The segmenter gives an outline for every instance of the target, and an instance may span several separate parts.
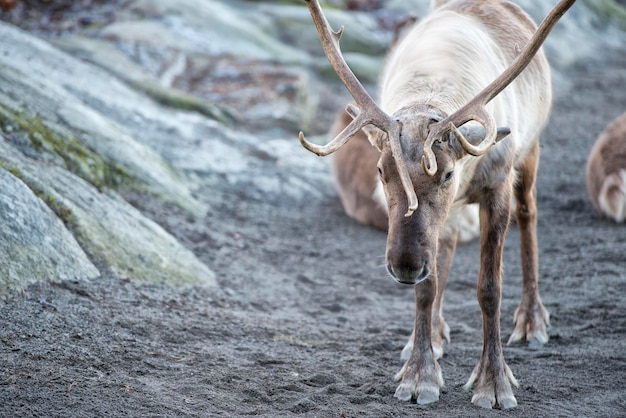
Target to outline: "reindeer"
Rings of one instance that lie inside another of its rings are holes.
[[[535,181],[539,154],[539,134],[546,123],[551,103],[551,83],[548,63],[540,48],[551,29],[576,0],[561,0],[538,28],[520,8],[506,1],[494,0],[475,0],[433,1],[434,9],[425,19],[413,26],[387,57],[380,82],[380,108],[372,99],[346,64],[338,44],[344,28],[334,33],[316,0],[306,0],[325,53],[333,68],[357,103],[346,108],[353,120],[340,134],[326,145],[311,144],[300,131],[299,140],[307,150],[321,156],[332,154],[362,129],[380,154],[377,165],[387,208],[388,226],[386,255],[387,271],[399,283],[413,285],[416,303],[414,329],[410,340],[403,352],[406,362],[395,378],[400,382],[394,395],[401,400],[415,399],[420,405],[438,401],[443,379],[437,359],[442,354],[443,340],[448,340],[449,329],[442,315],[443,294],[457,241],[457,215],[465,205],[475,203],[480,206],[480,266],[477,289],[477,296],[483,319],[483,348],[481,356],[465,387],[474,387],[472,402],[478,406],[510,408],[517,405],[511,386],[518,384],[504,358],[500,336],[501,275],[503,246],[509,223],[512,196],[516,199],[516,212],[521,238],[521,254],[523,274],[523,294],[515,315],[515,327],[508,343],[524,340],[543,345],[548,339],[549,315],[540,298],[538,290],[537,218]]]
[[[618,223],[623,223],[626,219],[626,112],[609,124],[600,135],[591,150],[586,169],[586,180],[589,196],[594,206],[603,214]]]

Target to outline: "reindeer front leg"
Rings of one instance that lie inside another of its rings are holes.
[[[433,307],[432,330],[432,345],[437,360],[443,356],[443,349],[444,339],[449,345],[450,341],[450,329],[443,317],[443,300],[451,266],[458,240],[459,234],[458,227],[455,227],[448,236],[440,236],[438,243],[437,260],[437,268],[436,272],[437,278],[437,295]]]
[[[435,299],[432,310],[432,317],[431,342],[436,360],[443,356],[443,347],[444,341],[450,344],[450,329],[443,317],[443,300],[454,253],[457,245],[459,233],[457,226],[451,226],[448,234],[439,237],[437,255],[437,267],[433,274],[437,279],[437,290]],[[414,347],[415,332],[414,330],[401,353],[401,360],[408,360]]]
[[[431,327],[433,303],[437,290],[437,281],[432,276],[415,285],[416,313],[415,326],[413,334],[413,348],[408,359],[399,373],[395,377],[396,381],[400,381],[394,396],[401,400],[409,401],[416,395],[418,404],[426,404],[438,401],[440,387],[444,386],[440,367],[436,360],[431,343]]]
[[[501,276],[502,268],[502,256],[504,243],[509,221],[510,200],[511,194],[508,180],[497,189],[487,192],[480,206],[481,244],[481,262],[477,290],[477,295],[483,318],[483,350],[480,360],[470,376],[465,388],[475,387],[471,403],[486,408],[490,408],[498,403],[504,409],[516,406],[517,403],[512,391],[511,384],[518,386],[517,382],[504,359],[500,335]]]

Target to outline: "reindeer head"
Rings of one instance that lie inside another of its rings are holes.
[[[446,132],[425,149],[430,133],[447,115],[435,107],[423,104],[417,104],[399,110],[393,114],[392,118],[400,123],[399,144],[406,171],[416,198],[419,203],[416,209],[410,209],[394,153],[386,133],[376,128],[364,127],[371,143],[375,145],[381,153],[378,165],[379,176],[384,190],[388,207],[389,223],[386,256],[388,273],[399,282],[407,284],[414,284],[429,276],[434,264],[438,238],[458,190],[463,167],[469,152],[463,145],[465,139],[470,145],[482,142],[486,135],[485,129],[479,125],[461,127],[458,132]],[[497,131],[496,141],[504,137],[510,133],[506,127]],[[429,155],[431,162],[427,167],[425,155]]]
[[[434,266],[439,232],[442,228],[459,184],[455,175],[458,161],[464,154],[460,147],[447,141],[436,142],[432,147],[431,154],[438,167],[434,175],[428,174],[423,168],[421,163],[424,153],[424,147],[430,129],[445,116],[437,109],[422,104],[401,109],[392,116],[401,123],[399,144],[408,177],[418,204],[417,208],[410,208],[402,183],[393,150],[386,139],[386,134],[380,131],[369,130],[368,135],[371,141],[380,145],[381,155],[378,164],[380,180],[383,186],[388,207],[389,222],[386,252],[386,265],[388,273],[400,283],[414,284],[429,276]]]
[[[345,62],[339,46],[343,26],[337,33],[331,29],[317,0],[306,0],[324,50],[331,65],[354,99],[358,107],[350,105],[345,109],[354,119],[339,135],[326,145],[321,146],[308,142],[301,131],[299,137],[302,146],[321,157],[336,151],[361,129],[365,130],[371,143],[382,153],[378,164],[389,210],[389,226],[386,257],[388,271],[399,283],[414,284],[427,278],[434,267],[438,236],[443,226],[459,185],[457,164],[467,155],[479,156],[484,154],[501,138],[508,134],[508,128],[497,129],[493,118],[485,109],[485,105],[513,81],[530,62],[554,25],[575,0],[561,0],[540,26],[528,45],[507,70],[457,112],[448,116],[434,107],[419,105],[398,110],[394,115],[388,115],[377,106]],[[471,120],[479,124],[466,125]]]

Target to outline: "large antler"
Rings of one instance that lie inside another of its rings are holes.
[[[400,142],[400,135],[401,125],[378,107],[346,63],[341,52],[339,43],[343,30],[343,26],[336,33],[332,30],[317,0],[305,0],[319,35],[324,52],[334,70],[354,99],[359,109],[357,113],[353,107],[346,110],[354,119],[346,128],[327,144],[322,146],[311,143],[305,139],[304,134],[300,131],[299,138],[301,144],[308,150],[320,156],[326,156],[336,151],[358,132],[362,128],[367,125],[373,125],[387,133],[390,145],[403,186],[409,202],[409,207],[406,216],[410,216],[417,208],[418,202],[409,174],[408,169],[402,155],[402,150]]]
[[[432,146],[436,140],[441,140],[446,133],[452,131],[463,147],[469,154],[477,156],[484,154],[496,143],[497,129],[494,119],[485,109],[486,104],[490,101],[509,85],[527,66],[532,60],[552,29],[558,21],[577,0],[561,0],[545,18],[525,48],[510,67],[506,69],[503,73],[463,107],[451,115],[431,127],[424,149],[424,154],[422,158],[422,164],[425,172],[432,176],[437,172],[436,160],[432,151]],[[477,146],[472,145],[457,128],[462,125],[472,120],[477,121],[485,127],[486,133],[485,139]]]

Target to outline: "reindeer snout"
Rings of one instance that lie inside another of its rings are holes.
[[[392,263],[388,261],[387,265],[387,269],[390,275],[398,282],[402,284],[413,285],[420,283],[430,275],[431,270],[427,263],[422,263],[420,267],[407,265],[394,267]]]

